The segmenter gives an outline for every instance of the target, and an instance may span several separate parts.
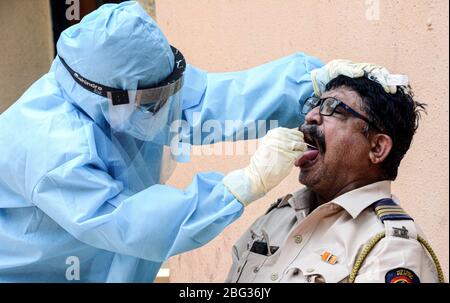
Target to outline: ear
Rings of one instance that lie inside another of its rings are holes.
[[[369,157],[372,163],[375,164],[379,164],[385,160],[389,154],[392,148],[393,143],[391,137],[385,134],[376,134],[371,136],[370,140],[370,144],[371,148],[370,147]]]

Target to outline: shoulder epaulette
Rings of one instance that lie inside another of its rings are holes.
[[[376,201],[372,206],[380,220],[384,223],[385,231],[380,232],[371,238],[357,258],[355,262],[348,280],[349,283],[354,283],[358,274],[360,268],[371,251],[380,240],[386,237],[397,237],[407,239],[416,239],[427,251],[430,255],[436,267],[438,279],[440,283],[445,283],[444,274],[436,255],[427,241],[417,233],[414,221],[403,209],[390,198],[387,198]],[[392,279],[388,281],[388,276],[387,273],[385,278],[387,283],[392,283]]]
[[[412,217],[411,217],[397,204],[390,198],[385,198],[375,202],[372,206],[379,219],[384,223],[385,220],[410,220],[414,221]]]
[[[289,194],[287,195],[277,199],[277,201],[271,204],[269,208],[266,212],[265,214],[267,214],[273,210],[273,209],[278,208],[280,208],[289,205],[287,202],[292,196],[293,195]]]

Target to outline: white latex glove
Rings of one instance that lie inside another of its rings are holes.
[[[280,128],[271,129],[261,140],[258,148],[253,156],[251,157],[250,164],[245,168],[233,171],[223,178],[223,182],[227,189],[241,202],[246,206],[252,202],[260,198],[287,177],[293,168],[295,160],[299,158],[307,148],[303,138],[303,133],[296,129]]]
[[[315,93],[318,97],[325,89],[325,87],[328,82],[340,75],[349,76],[347,77],[356,78],[366,75],[369,79],[381,84],[387,93],[395,94],[397,90],[398,85],[408,85],[408,77],[405,75],[398,75],[390,74],[388,70],[381,66],[369,63],[358,63],[342,59],[337,59],[329,62],[329,63],[322,67],[311,71],[311,76]]]

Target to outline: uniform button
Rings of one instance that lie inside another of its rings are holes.
[[[271,279],[272,281],[276,281],[278,278],[278,273],[272,273],[271,275]]]
[[[302,241],[302,236],[300,235],[296,235],[295,237],[294,235],[294,240],[296,244],[300,244]]]
[[[297,276],[299,274],[300,270],[297,268],[295,269],[294,270],[292,274],[293,276]]]
[[[310,273],[314,272],[314,268],[309,268],[308,267],[307,272]]]
[[[253,271],[255,274],[259,272],[259,267],[256,266],[253,270]]]
[[[237,270],[238,274],[240,272],[242,268],[241,267],[240,265]]]

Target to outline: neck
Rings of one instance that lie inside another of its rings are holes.
[[[351,181],[340,186],[337,189],[333,190],[328,189],[328,190],[323,191],[323,193],[316,192],[317,200],[318,204],[320,205],[327,202],[331,201],[337,197],[342,195],[353,190],[376,182],[381,181],[382,180],[371,178],[366,178],[364,179],[359,179]]]

